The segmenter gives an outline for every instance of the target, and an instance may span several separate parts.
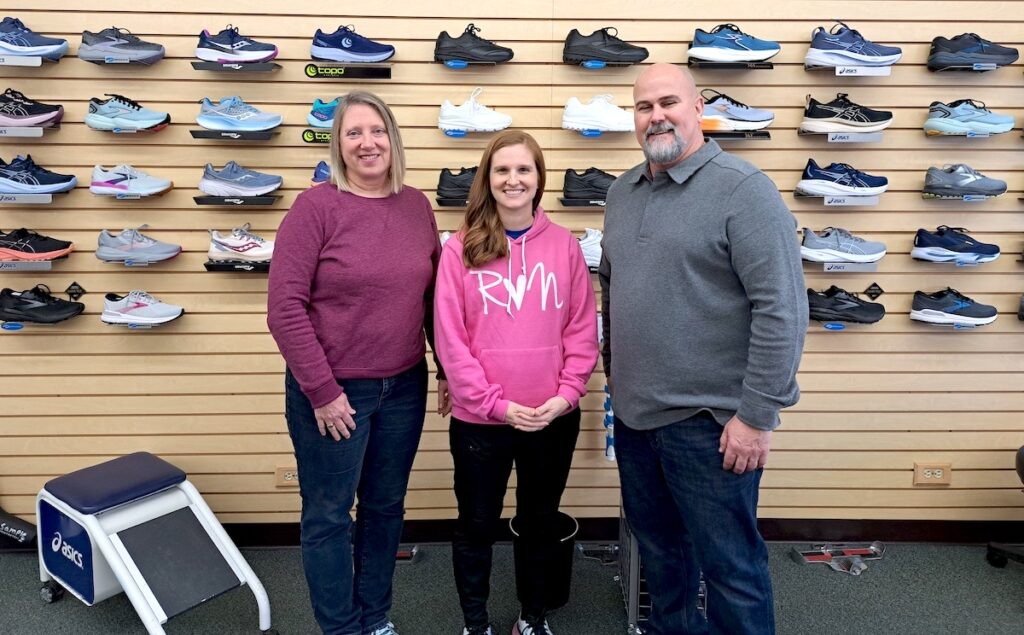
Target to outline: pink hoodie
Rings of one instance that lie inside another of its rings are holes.
[[[515,240],[509,239],[510,255],[468,271],[462,260],[462,232],[452,236],[443,247],[435,290],[435,336],[438,356],[447,374],[455,417],[466,422],[503,424],[510,401],[529,407],[537,407],[556,395],[565,398],[574,409],[586,391],[586,384],[595,366],[598,354],[595,300],[589,273],[578,242],[567,229],[553,224],[539,207],[529,231]]]

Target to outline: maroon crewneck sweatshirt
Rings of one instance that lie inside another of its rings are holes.
[[[418,189],[408,187],[385,198],[367,198],[339,190],[328,182],[301,193],[281,223],[276,238],[268,289],[268,325],[291,372],[314,408],[328,404],[343,393],[335,379],[380,378],[394,375],[413,367],[425,354],[424,326],[432,336],[433,289],[440,252],[436,223],[429,201]]]

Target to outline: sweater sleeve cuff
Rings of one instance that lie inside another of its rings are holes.
[[[741,401],[740,407],[736,414],[739,419],[751,427],[762,430],[773,430],[778,427],[780,423],[779,416],[779,409],[773,406],[757,405],[745,399]]]
[[[305,394],[309,399],[313,408],[319,408],[328,404],[335,400],[344,392],[341,386],[333,379],[329,382]]]
[[[565,386],[561,386],[556,395],[565,399],[570,405],[569,411],[575,409],[578,405],[581,396],[577,391]]]
[[[509,407],[510,401],[503,399],[497,399],[489,414],[489,418],[495,421],[504,422],[506,419],[507,411]]]

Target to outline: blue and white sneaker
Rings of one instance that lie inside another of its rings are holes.
[[[331,177],[331,169],[329,164],[325,161],[320,161],[315,168],[312,177],[312,183],[317,184],[330,181]]]
[[[209,99],[204,97],[200,102],[201,110],[196,119],[197,123],[207,129],[219,131],[266,131],[278,126],[282,123],[282,115],[263,112],[245,102],[238,96],[222,98],[218,104],[212,103]]]
[[[717,26],[709,33],[697,28],[688,52],[689,57],[700,60],[718,62],[751,62],[767,60],[780,52],[781,48],[777,42],[757,38],[743,32],[735,24],[722,24]]]
[[[989,110],[983,102],[963,98],[947,104],[936,101],[930,104],[928,118],[923,126],[928,136],[944,135],[999,134],[1008,132],[1014,127],[1014,117],[1007,115],[1000,115]]]
[[[23,157],[19,156],[8,165],[0,158],[0,193],[9,194],[33,194],[65,192],[74,188],[77,184],[77,178],[73,175],[65,175],[52,172],[35,164],[30,155]]]
[[[828,32],[821,26],[814,28],[810,47],[805,57],[805,67],[868,66],[889,66],[894,64],[903,56],[900,48],[873,43],[862,36],[858,31],[851,29],[840,20]]]
[[[801,245],[801,259],[813,262],[834,262],[865,263],[876,262],[885,256],[887,252],[886,245],[880,242],[866,240],[852,234],[845,229],[828,227],[817,233],[806,227],[803,230],[803,237]]]
[[[283,177],[276,175],[262,173],[242,167],[234,161],[229,161],[222,170],[218,171],[209,163],[205,165],[203,177],[199,183],[198,188],[205,193],[212,196],[228,197],[259,196],[267,194],[279,188],[283,182]]]
[[[356,33],[352,25],[339,26],[335,32],[326,35],[318,28],[312,40],[311,49],[311,57],[316,60],[321,60],[345,62],[380,62],[391,58],[395,53],[395,46],[378,43]]]
[[[967,235],[968,230],[964,228],[952,228],[941,224],[934,233],[922,228],[917,231],[914,241],[914,247],[911,253],[912,258],[934,262],[953,262],[969,264],[977,264],[991,262],[998,258],[1000,254],[1000,249],[998,245],[979,242]]]
[[[767,127],[773,123],[774,115],[771,111],[753,108],[713,89],[705,89],[700,92],[705,101],[701,123],[701,129],[706,132],[721,131],[742,131],[759,130]]]
[[[974,326],[988,324],[996,320],[998,313],[994,306],[978,303],[954,289],[948,288],[932,293],[916,290],[913,299],[910,319],[929,323],[958,326]]]
[[[314,100],[311,111],[307,116],[307,121],[310,126],[318,128],[330,128],[333,126],[334,114],[340,102],[340,98],[336,98],[329,102],[322,102],[318,97]]]
[[[0,23],[0,55],[41,57],[54,61],[62,57],[68,50],[68,41],[64,39],[47,37],[34,32],[23,24],[20,19],[5,17]]]
[[[796,192],[811,196],[839,196],[844,195],[867,196],[883,194],[887,189],[889,183],[886,177],[874,176],[860,171],[844,163],[833,163],[824,168],[819,167],[813,159],[808,159],[801,179],[796,186]]]
[[[89,110],[84,119],[85,124],[94,130],[148,130],[165,127],[170,123],[170,114],[145,108],[133,100],[117,94],[105,94],[110,98],[104,101],[97,98],[91,98],[89,104]]]
[[[278,49],[276,45],[265,43],[240,35],[238,28],[230,25],[215,35],[211,35],[208,30],[204,30],[199,36],[199,40],[195,53],[199,59],[223,64],[236,63],[255,63],[264,62],[274,59],[278,54]]]

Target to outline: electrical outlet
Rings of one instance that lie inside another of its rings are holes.
[[[295,466],[280,466],[276,468],[275,477],[275,485],[278,487],[299,487],[299,479],[297,469]]]
[[[913,484],[917,486],[921,485],[928,486],[932,485],[947,486],[951,484],[952,471],[952,467],[950,463],[919,463],[915,462]]]

